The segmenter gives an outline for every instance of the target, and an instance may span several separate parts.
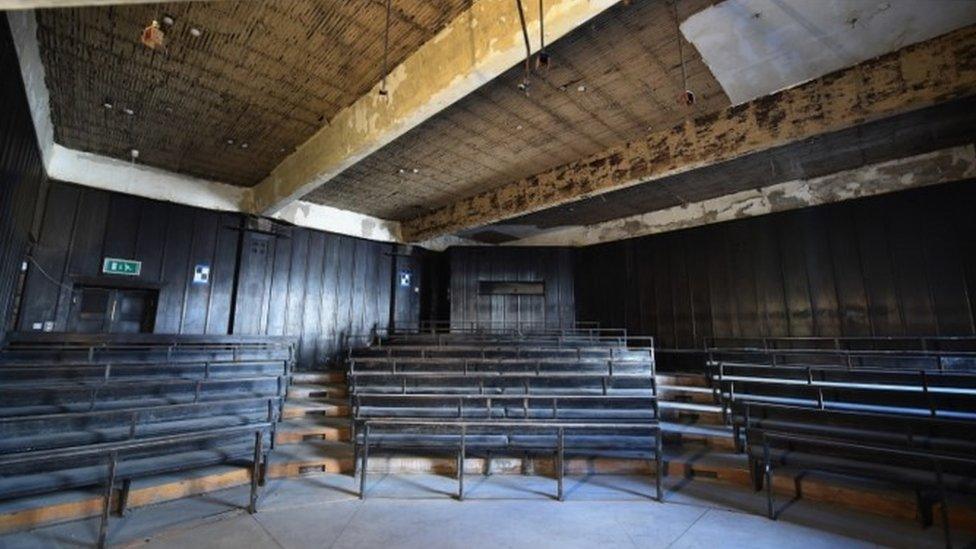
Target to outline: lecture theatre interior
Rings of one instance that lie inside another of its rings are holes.
[[[0,0],[0,548],[595,548],[976,547],[976,0]]]

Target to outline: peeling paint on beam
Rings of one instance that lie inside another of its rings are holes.
[[[504,244],[518,246],[583,246],[679,230],[709,224],[745,218],[933,185],[976,178],[976,147],[971,144],[867,166],[807,180],[795,180],[688,204],[587,226],[567,227]]]
[[[398,222],[378,218],[332,207],[301,201],[297,201],[290,204],[272,217],[300,226],[377,241],[390,242],[400,242],[400,226]]]
[[[477,0],[438,34],[391,71],[387,81],[388,95],[379,95],[379,84],[350,106],[342,110],[326,125],[277,166],[267,178],[254,188],[250,210],[255,213],[273,213],[328,181],[363,158],[387,144],[510,68],[525,57],[525,46],[514,2],[510,0]],[[548,0],[545,4],[546,40],[553,41],[615,4],[618,0]],[[533,48],[538,48],[539,11],[530,9],[525,13]]]
[[[920,43],[766,97],[699,118],[580,160],[460,201],[402,224],[405,241],[418,241],[472,227],[484,225],[766,150],[823,134],[976,93],[976,26],[970,26],[926,42]]]

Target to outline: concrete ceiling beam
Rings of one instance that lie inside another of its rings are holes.
[[[269,216],[322,185],[346,169],[522,61],[527,54],[515,2],[511,0],[477,0],[433,38],[407,57],[400,65],[392,69],[387,79],[387,95],[380,95],[380,83],[338,114],[272,171],[270,175],[253,189],[250,211]],[[546,40],[554,41],[615,4],[618,0],[548,0],[544,3]],[[539,47],[539,15],[536,2],[524,2],[526,19],[533,51]]]
[[[402,224],[404,240],[414,242],[510,218],[745,156],[780,146],[961,97],[976,94],[976,26],[971,26],[864,62],[783,91],[683,123],[668,130],[653,132],[643,138],[462,200]]]
[[[125,5],[154,3],[158,3],[158,0],[0,0],[0,10],[16,10],[83,7],[100,6]],[[207,1],[205,0],[169,0],[172,1]]]

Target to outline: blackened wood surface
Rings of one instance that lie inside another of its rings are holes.
[[[498,327],[513,327],[518,324],[551,328],[569,328],[575,320],[575,303],[573,265],[573,250],[564,248],[457,247],[449,249],[451,314],[450,319],[455,327],[473,324]],[[478,286],[481,281],[545,282],[545,295],[480,295]]]
[[[321,368],[341,357],[348,344],[364,344],[372,332],[384,333],[389,327],[393,268],[390,245],[300,228],[282,228],[280,237],[241,229],[243,219],[238,214],[215,212],[55,182],[48,195],[35,258],[41,268],[29,268],[18,329],[32,332],[36,323],[53,322],[53,331],[66,331],[71,305],[71,285],[77,283],[116,286],[152,287],[160,291],[155,323],[155,333],[189,334],[298,335],[299,369]],[[105,256],[142,261],[142,272],[137,278],[101,274],[102,261]],[[195,266],[210,267],[209,283],[194,283]]]
[[[12,327],[14,311],[14,296],[16,292],[34,218],[35,206],[44,193],[47,182],[21,77],[17,56],[6,18],[0,16],[0,104],[0,338]]]
[[[723,223],[676,232],[587,247],[577,251],[576,300],[580,320],[595,320],[606,326],[627,327],[632,333],[656,336],[659,348],[698,348],[706,337],[812,336],[973,335],[976,286],[976,183],[970,181]],[[633,312],[631,304],[638,303],[639,311]]]

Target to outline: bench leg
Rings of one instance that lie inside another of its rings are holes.
[[[656,435],[656,454],[655,458],[656,464],[656,498],[658,502],[663,502],[663,490],[662,486],[663,480],[663,450],[662,435],[659,429]]]
[[[122,483],[122,487],[119,496],[117,507],[117,516],[124,517],[127,509],[127,505],[131,486],[131,479],[125,479]]]
[[[117,465],[117,459],[115,454],[111,454],[108,466],[108,476],[105,484],[103,506],[100,522],[97,546],[100,549],[104,548],[106,544],[110,510],[115,481]]]
[[[936,464],[936,471],[940,500],[940,504],[944,535],[946,545],[947,549],[952,547],[949,521],[948,506],[948,500],[943,482],[943,478],[941,466],[937,461]]]
[[[466,448],[465,447],[466,437],[465,428],[462,426],[460,445],[457,456],[457,468],[458,490],[458,500],[463,502],[464,496],[464,465]]]
[[[363,441],[361,449],[361,461],[359,470],[360,478],[360,499],[365,499],[365,489],[367,472],[368,458],[369,427],[367,423],[363,429]]]
[[[763,466],[765,477],[767,504],[767,515],[770,520],[775,520],[773,496],[772,491],[773,466],[770,457],[769,447],[768,445],[764,447],[764,461]]]
[[[251,474],[250,493],[248,511],[251,514],[256,513],[261,472],[263,437],[263,432],[256,432],[255,436],[254,451]]]
[[[563,429],[560,429],[558,433],[558,442],[556,458],[557,488],[557,497],[558,501],[564,501],[564,484],[563,480],[564,474],[564,434]]]

